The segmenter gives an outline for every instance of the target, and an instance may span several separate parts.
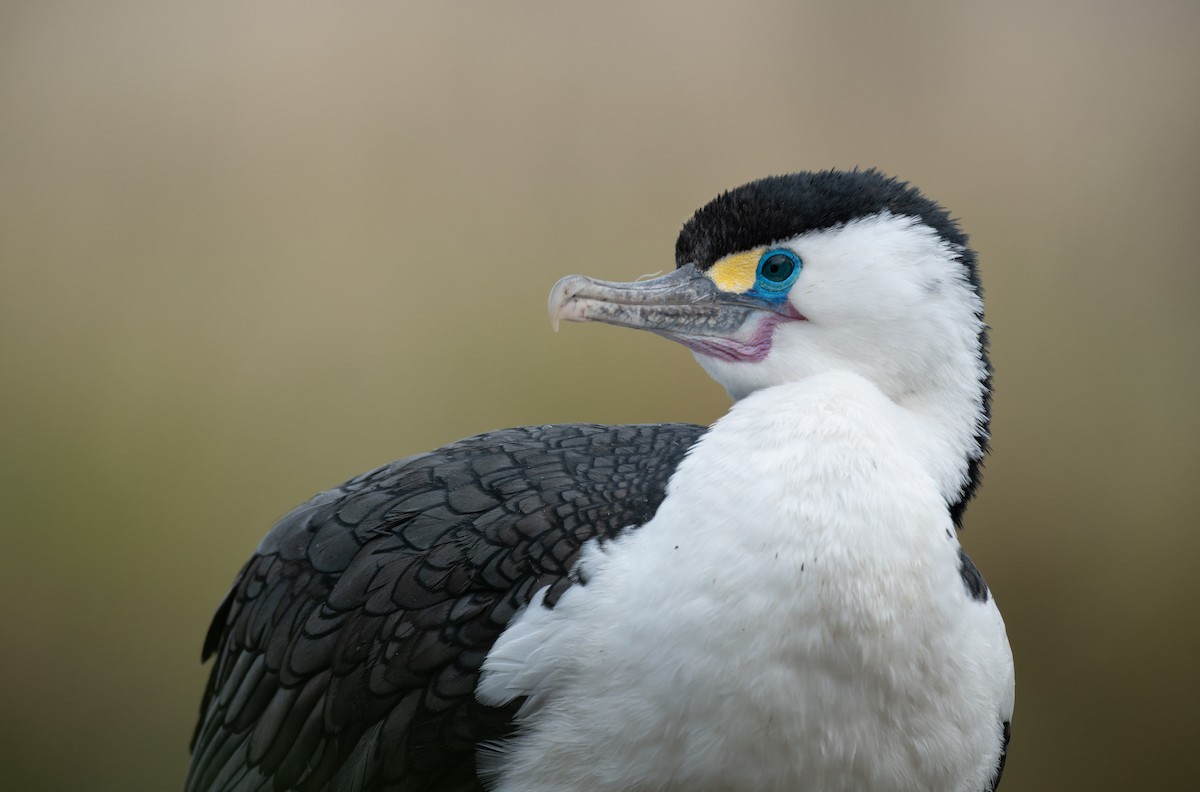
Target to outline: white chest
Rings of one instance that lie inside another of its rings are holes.
[[[983,792],[999,754],[1000,710],[1011,685],[1011,658],[996,608],[969,599],[958,572],[957,544],[938,487],[903,446],[903,436],[885,423],[886,400],[850,381],[848,393],[764,392],[745,401],[714,427],[679,470],[655,519],[604,548],[589,548],[582,563],[587,585],[570,588],[553,611],[534,604],[510,627],[490,655],[480,696],[492,700],[528,695],[523,734],[493,759],[500,773],[499,790],[957,790]]]

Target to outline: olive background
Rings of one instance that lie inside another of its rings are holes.
[[[550,330],[543,306],[552,282],[572,271],[619,280],[670,269],[679,224],[719,191],[773,172],[872,165],[911,181],[959,216],[981,258],[996,375],[993,452],[962,538],[1001,603],[1017,662],[1018,689],[1006,790],[1178,788],[1194,782],[1198,727],[1197,503],[1200,167],[1200,6],[1192,2],[510,2],[228,2],[2,0],[0,25],[0,786],[14,790],[166,790],[179,788],[206,672],[198,656],[210,615],[259,538],[292,505],[365,469],[484,430],[528,423],[715,421],[728,401],[683,349],[653,336],[593,325]]]

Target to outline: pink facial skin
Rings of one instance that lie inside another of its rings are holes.
[[[806,321],[806,318],[789,305],[788,315],[766,311],[762,314],[749,338],[744,341],[736,339],[717,336],[688,336],[662,333],[663,336],[682,344],[695,352],[729,362],[755,362],[763,360],[770,353],[775,327],[785,321]]]

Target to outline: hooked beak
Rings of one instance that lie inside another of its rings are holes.
[[[664,276],[650,280],[626,283],[599,281],[580,275],[570,275],[559,280],[551,290],[548,307],[552,325],[556,331],[560,321],[598,322],[650,331],[683,344],[698,353],[730,361],[754,361],[764,359],[769,352],[775,326],[782,321],[803,319],[787,302],[779,307],[745,295],[724,292],[691,263]]]

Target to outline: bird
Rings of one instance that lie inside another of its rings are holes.
[[[685,424],[532,426],[488,432],[382,466],[312,498],[282,518],[263,538],[216,611],[201,656],[214,660],[191,745],[186,792],[320,791],[559,792],[566,790],[992,791],[1002,778],[1011,731],[1015,678],[1011,648],[993,594],[958,540],[965,509],[978,488],[989,441],[992,373],[976,255],[955,218],[915,187],[873,168],[770,175],[721,193],[688,218],[676,241],[674,271],[622,284],[571,274],[552,287],[548,306],[552,322],[596,322],[648,331],[683,345],[732,398],[730,410],[708,427]]]

